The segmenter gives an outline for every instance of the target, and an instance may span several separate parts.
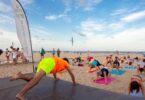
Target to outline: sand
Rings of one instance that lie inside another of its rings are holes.
[[[111,84],[107,85],[102,85],[94,83],[93,81],[96,77],[96,73],[88,73],[86,72],[88,69],[87,65],[83,67],[73,66],[71,66],[71,68],[76,78],[76,82],[79,84],[96,88],[107,90],[114,92],[120,93],[123,94],[127,94],[128,85],[130,78],[133,74],[136,74],[136,70],[130,70],[128,71],[124,74],[120,76],[116,75],[113,75],[111,76],[117,78]],[[15,74],[20,71],[23,73],[29,73],[33,72],[33,68],[31,63],[27,64],[19,64],[15,65],[9,64],[1,64],[0,67],[0,78],[10,77],[11,76]],[[116,56],[116,54],[110,53],[92,53],[89,55],[93,56],[101,62],[102,62],[106,55],[114,54],[112,55]],[[80,56],[86,58],[88,54],[86,53],[82,54],[82,55],[66,53],[61,53],[61,57],[67,57],[72,58],[78,56]],[[63,80],[71,82],[71,81],[70,77],[68,73],[62,72],[63,73],[59,73],[58,76],[61,79],[59,80]],[[40,57],[39,53],[35,53],[34,55],[35,63],[35,67],[40,59]],[[135,56],[142,57],[142,54],[129,54],[132,57],[137,57]],[[5,61],[5,55],[3,54],[0,59],[1,61]],[[49,53],[48,53],[44,56],[47,57],[51,57],[53,56]],[[118,56],[120,56],[129,55],[127,54],[122,54]],[[52,77],[52,75],[48,75],[48,77]],[[145,84],[144,85],[145,87]]]

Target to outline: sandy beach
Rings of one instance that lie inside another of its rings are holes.
[[[76,78],[76,81],[78,84],[85,85],[85,86],[90,86],[90,87],[99,88],[99,89],[104,89],[104,90],[112,91],[113,92],[121,93],[121,94],[127,94],[128,85],[130,78],[133,74],[136,74],[136,70],[127,70],[126,73],[122,75],[112,75],[112,77],[114,77],[115,79],[111,84],[108,85],[100,85],[100,84],[97,84],[92,81],[96,78],[96,72],[93,73],[89,73],[87,71],[88,70],[88,65],[87,64],[84,67],[78,67],[78,66],[71,66],[71,69],[73,70],[73,72]],[[28,64],[17,64],[17,65],[12,65],[12,64],[2,64],[0,65],[0,78],[5,78],[5,77],[9,77],[17,73],[17,72],[21,71],[22,73],[32,73],[33,72],[33,66],[32,63],[28,63]],[[113,55],[116,56],[116,54],[111,53],[109,54],[109,53],[92,53],[88,55],[95,57],[97,60],[99,60],[101,63],[106,56],[106,55],[110,55],[111,54]],[[61,57],[68,57],[68,58],[73,58],[74,57],[80,56],[84,58],[86,58],[88,54],[87,53],[84,53],[85,54],[79,55],[79,54],[71,54],[71,53],[61,53]],[[68,75],[68,73],[62,72],[62,73],[58,73],[58,76],[60,78],[60,80],[70,81],[71,82],[70,76]],[[40,60],[40,56],[38,52],[34,54],[35,66],[37,66],[38,61]],[[142,58],[143,57],[142,54],[129,54],[132,58],[137,56],[137,57],[141,57]],[[52,55],[49,53],[46,54],[45,57],[52,57]],[[1,56],[1,61],[4,61],[5,59],[4,55]],[[118,55],[117,56],[123,56],[126,55],[127,56],[128,54],[124,54],[122,55],[122,54]],[[48,77],[52,77],[52,75],[48,75]]]

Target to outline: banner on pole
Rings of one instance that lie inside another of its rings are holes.
[[[16,26],[17,34],[19,40],[22,47],[24,51],[23,52],[25,57],[31,61],[32,61],[32,46],[30,33],[29,26],[26,15],[25,14],[24,10],[22,6],[18,0],[12,0],[12,5],[15,17]]]

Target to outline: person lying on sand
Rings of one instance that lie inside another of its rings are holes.
[[[105,81],[106,84],[107,82],[107,77],[108,79],[111,75],[111,74],[108,69],[107,67],[103,66],[103,68],[102,68],[98,71],[97,72],[97,78],[98,80],[99,76],[104,77]]]
[[[49,74],[52,73],[55,79],[57,79],[56,74],[56,73],[66,69],[70,75],[72,79],[73,83],[73,85],[77,84],[75,83],[75,79],[74,75],[69,67],[70,67],[69,62],[67,58],[62,58],[64,59],[53,57],[55,58],[45,58],[40,61],[38,66],[37,68],[36,75],[35,73],[34,77],[30,77],[25,75],[20,72],[15,75],[11,77],[11,81],[21,79],[26,81],[29,83],[26,83],[26,84],[19,92],[16,96],[17,99],[20,100],[27,100],[24,97],[27,92],[33,87],[39,83],[39,82],[44,76]]]
[[[128,89],[128,95],[131,96],[135,96],[144,97],[145,99],[145,89],[143,85],[143,82],[145,82],[145,78],[144,80],[140,75],[133,75],[131,78]]]
[[[99,70],[101,65],[99,61],[95,59],[91,59],[89,63],[89,68],[88,72],[90,72],[94,71]]]

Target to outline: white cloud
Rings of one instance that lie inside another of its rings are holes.
[[[62,0],[62,1],[64,4],[67,10],[68,7],[70,9],[72,5],[73,4],[74,4],[76,9],[79,7],[83,8],[85,11],[89,11],[94,9],[94,7],[101,3],[103,0]]]
[[[81,33],[87,36],[87,37],[91,37],[95,35],[109,36],[109,34],[111,38],[111,33],[113,36],[113,31],[115,31],[121,29],[124,25],[124,23],[122,22],[112,23],[100,22],[96,20],[91,20],[93,19],[89,20],[86,20],[81,22],[80,25],[77,30],[79,30],[79,33]]]
[[[67,18],[67,15],[64,13],[57,15],[53,15],[45,16],[45,19],[52,21],[52,20],[56,20],[64,18]]]
[[[109,23],[111,24],[105,26],[108,26],[108,29],[115,30],[117,30],[123,28],[125,24],[125,23],[121,21],[116,23]]]
[[[66,7],[68,7],[74,2],[71,0],[62,0],[62,1]]]
[[[6,13],[10,11],[11,10],[10,6],[7,5],[2,2],[0,2],[0,12]]]
[[[28,5],[32,4],[34,1],[32,0],[19,0],[22,4],[23,5],[25,6]]]
[[[114,10],[113,13],[110,14],[113,16],[120,15],[125,13],[129,11],[126,9],[116,9],[118,10]]]
[[[31,28],[31,31],[33,32],[30,32],[36,35],[39,35],[41,39],[42,35],[43,37],[47,37],[47,39],[50,35],[49,30],[42,26],[35,26]]]
[[[145,28],[143,27],[144,28],[132,29],[127,29],[118,33],[114,35],[114,38],[111,38],[107,37],[109,38],[100,37],[96,35],[95,35],[92,37],[87,38],[85,41],[85,47],[79,47],[83,49],[88,48],[90,48],[90,50],[118,50],[133,51],[145,51],[145,47],[144,46],[145,42],[144,38],[145,40]],[[97,44],[96,45],[96,46],[93,45]]]
[[[11,32],[0,28],[0,32],[4,33],[0,36],[0,40],[3,42],[0,42],[1,49],[5,49],[10,47],[13,41],[14,43],[14,44],[17,48],[17,46],[20,47],[20,44],[17,37],[16,32]]]
[[[127,22],[131,22],[141,19],[145,17],[145,10],[142,11],[138,12],[136,12],[132,13],[122,18],[121,17],[121,21]]]
[[[79,32],[76,32],[79,36],[81,32],[81,36],[82,34],[87,37],[92,37],[92,36],[100,31],[102,31],[104,29],[105,25],[101,23],[96,22],[98,21],[92,20],[84,20],[86,21],[82,21],[80,24],[80,25],[77,30]],[[100,33],[99,32],[99,34],[100,34]]]
[[[0,23],[7,24],[5,23],[10,24],[14,24],[14,19],[13,18],[9,16],[4,14],[0,14]]]
[[[93,10],[92,9],[103,1],[104,0],[77,0],[75,1],[79,1],[79,5],[85,8],[83,9],[87,11]]]
[[[45,16],[45,19],[50,20],[55,20],[59,18],[55,15],[51,15],[49,16]]]
[[[97,23],[96,21],[92,20],[85,20],[87,21],[83,21],[81,24],[81,25],[82,30],[89,31],[93,31],[91,30],[96,31],[100,31],[104,29],[105,25],[102,23]]]
[[[68,21],[70,21],[70,18],[68,16],[68,12],[71,11],[71,7],[70,6],[72,2],[72,0],[62,0],[62,2],[63,2],[65,7],[64,11],[60,14],[56,14],[45,16],[45,20],[46,19],[51,21],[60,19],[64,19]]]
[[[82,41],[79,37],[78,42],[74,36],[74,40],[75,38],[74,48],[77,50],[117,50],[138,51],[145,51],[145,46],[144,48],[145,40],[145,29],[143,26],[142,28],[134,29],[127,29],[118,33],[114,35],[114,38],[105,38],[94,34],[93,36],[86,38],[83,40]],[[36,50],[40,50],[40,48],[44,47],[44,49],[50,50],[53,48],[61,48],[64,50],[71,50],[71,44],[69,41],[65,40],[57,40],[59,41],[47,39],[47,41],[45,41],[44,42],[43,37],[47,37],[39,33],[40,35],[40,39],[36,38],[33,35],[32,37],[33,49]],[[0,35],[0,40],[4,42],[0,42],[1,48],[3,49],[8,48],[11,44],[13,41],[16,47],[20,47],[20,44],[18,40],[17,36],[15,32],[10,32],[6,30],[0,29],[0,32],[4,33],[2,34],[4,35]],[[42,32],[44,31],[39,31]],[[81,45],[84,44],[86,45]],[[64,44],[65,42],[65,46]]]

